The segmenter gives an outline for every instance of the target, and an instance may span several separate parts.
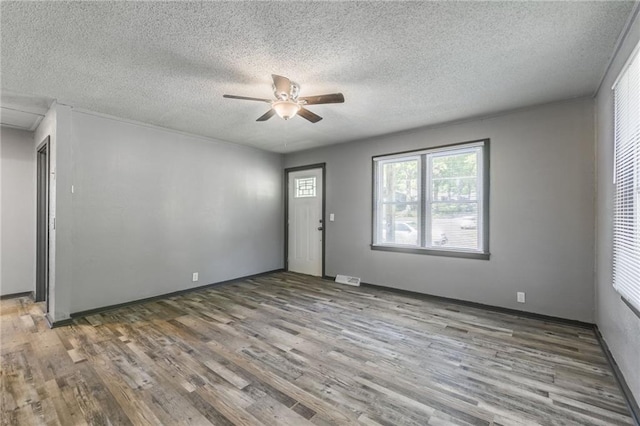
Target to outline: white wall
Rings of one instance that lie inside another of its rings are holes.
[[[35,205],[36,201],[35,190],[36,159],[32,132],[3,127],[0,127],[0,173],[1,197],[0,201],[1,219],[0,255],[1,259],[0,278],[0,295],[5,295],[26,292],[35,291]]]
[[[57,265],[61,265],[61,249],[71,253],[64,262],[65,274],[64,285],[71,287],[71,313],[185,289],[276,269],[283,268],[282,189],[282,159],[281,155],[76,111],[71,111],[71,168],[63,170],[60,155],[60,135],[58,131],[58,239],[70,242],[68,246],[58,244]],[[72,215],[64,223],[62,216],[63,208]],[[192,272],[199,272],[199,282],[192,282]],[[59,269],[58,286],[63,286]]]
[[[597,222],[596,245],[596,322],[600,330],[637,401],[640,401],[640,321],[622,301],[619,294],[612,288],[612,258],[614,187],[612,178],[613,174],[614,124],[614,102],[612,88],[614,82],[631,52],[640,40],[640,19],[636,17],[624,42],[615,58],[601,86],[596,99],[596,117],[597,139],[596,145],[597,191],[596,218]]]
[[[344,274],[361,277],[364,282],[588,322],[593,322],[594,206],[594,154],[593,99],[581,99],[509,113],[501,116],[432,128],[428,128],[286,155],[285,168],[323,162],[327,162],[327,214],[335,212],[335,222],[326,222],[326,271],[328,275]],[[372,156],[472,140],[491,138],[490,199],[490,260],[486,261],[371,250],[372,165]],[[526,291],[527,304],[516,303],[516,291]]]
[[[54,103],[50,108],[36,130],[33,143],[36,148],[46,137],[50,137],[49,156],[50,167],[49,186],[49,311],[49,317],[55,321],[69,318],[70,312],[71,290],[68,269],[71,260],[70,255],[68,232],[62,234],[62,238],[58,238],[58,229],[68,230],[72,225],[69,210],[70,203],[68,193],[57,191],[60,183],[68,185],[71,160],[71,107]],[[63,166],[58,171],[58,162]]]

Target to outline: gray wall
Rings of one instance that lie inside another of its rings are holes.
[[[58,238],[70,238],[71,250],[68,281],[72,289],[70,311],[75,312],[120,303],[276,269],[283,267],[282,190],[282,159],[281,155],[85,113],[72,110],[71,117],[72,140],[70,180],[68,188],[58,183],[58,191],[69,195],[73,226],[68,229],[58,226]],[[192,272],[199,272],[199,282],[192,282]],[[67,204],[58,197],[58,209]],[[58,157],[58,174],[63,166]]]
[[[597,164],[596,243],[596,322],[637,401],[640,401],[640,319],[621,301],[620,296],[612,287],[612,258],[614,187],[613,183],[614,109],[612,86],[614,82],[631,52],[640,40],[640,20],[636,17],[624,42],[614,60],[598,93],[596,100],[596,119],[597,137],[596,148]]]
[[[0,295],[4,295],[31,291],[35,291],[35,186],[36,160],[32,132],[3,127],[0,127],[0,195],[1,222],[0,251],[1,262],[0,273]]]
[[[589,322],[593,322],[594,206],[594,154],[593,99],[580,99],[510,113],[502,116],[419,130],[291,154],[285,156],[285,166],[290,167],[322,162],[327,162],[327,214],[335,212],[335,222],[327,222],[326,249],[326,271],[328,275],[344,274],[361,277],[364,282]],[[485,261],[370,250],[371,232],[371,156],[479,139],[491,137],[490,260]],[[516,291],[526,291],[527,303],[523,305],[516,302]]]

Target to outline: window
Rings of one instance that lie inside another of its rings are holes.
[[[309,197],[316,197],[316,177],[308,177],[306,178],[299,178],[295,179],[295,186],[296,190],[295,195],[296,198]]]
[[[613,86],[615,102],[615,131],[614,180],[615,186],[613,248],[613,285],[627,303],[640,311],[640,56],[637,48]]]
[[[488,259],[488,139],[426,150],[375,157],[373,159],[374,186],[373,237],[372,249]]]

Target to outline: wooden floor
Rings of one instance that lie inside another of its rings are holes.
[[[133,424],[306,425],[351,424],[380,425],[612,425],[633,423],[592,330],[525,318],[369,288],[355,288],[289,273],[279,273],[116,310],[74,321],[74,325],[48,330],[42,316],[42,307],[24,298],[1,301],[2,424],[19,425]]]

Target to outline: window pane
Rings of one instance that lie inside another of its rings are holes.
[[[431,157],[431,168],[432,172],[431,187],[431,197],[433,201],[476,201],[478,196],[477,191],[478,159],[477,152],[465,152],[451,155],[439,155]]]
[[[309,177],[307,178],[299,178],[295,179],[295,183],[296,191],[295,196],[296,198],[305,197],[316,197],[316,177]]]
[[[382,164],[382,181],[380,182],[381,194],[380,200],[384,202],[401,202],[397,207],[401,209],[406,207],[406,202],[416,202],[418,198],[418,172],[419,168],[418,163],[418,159],[413,159]]]
[[[476,203],[442,203],[438,202],[431,205],[431,209],[432,223],[431,227],[432,241],[433,246],[441,246],[447,248],[458,248],[471,249],[475,250],[479,248],[478,233],[478,207]]]
[[[417,210],[419,204],[415,203],[410,204],[402,203],[395,204],[386,204],[382,205],[380,219],[381,228],[379,232],[380,239],[378,243],[394,244],[411,245],[416,246],[419,242],[419,230]]]
[[[636,55],[619,77],[615,87],[614,103],[615,107],[614,121],[615,125],[614,166],[615,189],[614,206],[613,259],[613,286],[631,305],[640,310],[640,55]]]

